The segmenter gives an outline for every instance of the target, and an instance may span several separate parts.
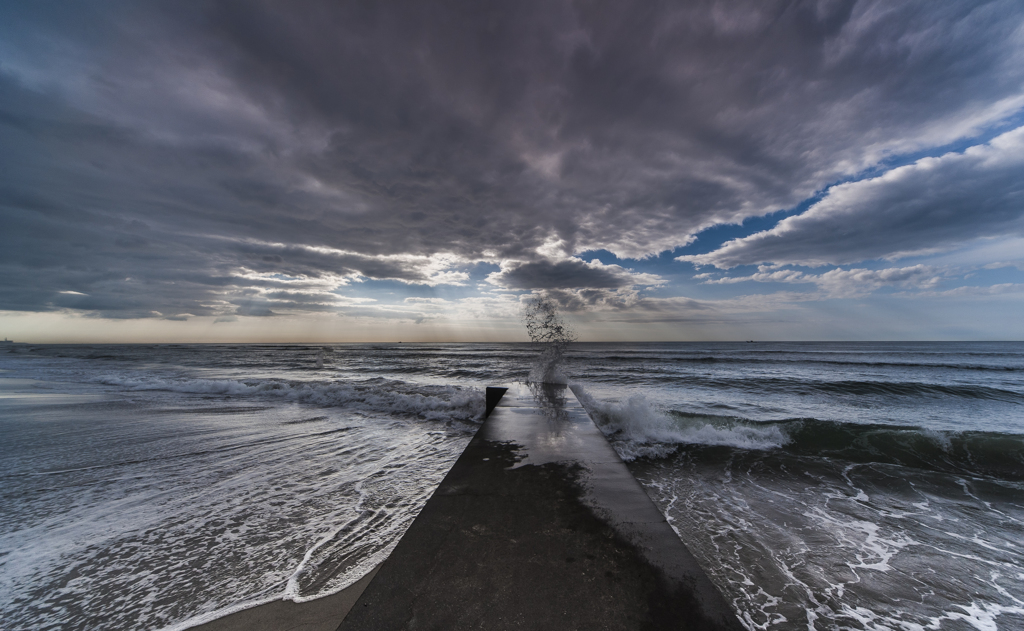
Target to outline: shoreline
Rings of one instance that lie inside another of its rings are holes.
[[[381,567],[378,565],[356,582],[336,593],[309,601],[300,603],[287,600],[276,600],[231,613],[219,618],[188,628],[189,631],[335,631]]]

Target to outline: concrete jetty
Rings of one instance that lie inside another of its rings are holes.
[[[338,631],[418,629],[439,630],[624,629],[742,630],[734,613],[567,387],[546,384],[513,387],[506,393],[341,624]]]

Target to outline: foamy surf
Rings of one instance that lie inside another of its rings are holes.
[[[594,421],[610,440],[620,456],[628,462],[640,457],[664,457],[674,452],[679,445],[701,445],[724,446],[742,449],[765,450],[778,448],[789,443],[791,438],[776,424],[756,424],[741,419],[695,414],[687,415],[660,410],[649,402],[643,394],[635,394],[622,401],[600,401],[589,393],[584,386],[574,382],[573,390]]]
[[[61,628],[182,629],[246,608],[281,598],[301,602],[339,592],[383,561],[471,436],[484,405],[480,389],[417,384],[396,380],[211,379],[173,376],[148,370],[91,373],[75,368],[82,387],[107,394],[91,406],[25,408],[5,424],[5,442],[18,447],[17,458],[6,458],[0,504],[0,612],[5,628],[32,628],[42,619]],[[88,449],[53,450],[29,437],[40,426]],[[62,384],[40,380],[32,386],[58,390]],[[62,369],[53,374],[66,380],[72,371]]]
[[[575,344],[553,365],[534,344],[61,346],[25,347],[23,353],[0,354],[0,376],[17,377],[28,394],[16,407],[0,396],[0,476],[0,618],[6,628],[178,629],[268,600],[308,600],[342,589],[388,551],[470,438],[482,406],[482,387],[523,380],[536,368],[537,381],[569,376],[585,385],[581,399],[749,629],[772,631],[866,629],[1024,628],[1024,560],[1019,543],[1024,514],[1024,433],[1020,413],[1024,392],[1024,344]]]
[[[464,422],[479,422],[485,407],[483,394],[479,389],[454,386],[427,386],[399,381],[378,379],[363,381],[306,381],[271,379],[247,379],[243,380],[223,379],[177,378],[147,375],[109,374],[95,378],[93,382],[132,391],[166,391],[186,394],[219,395],[229,398],[253,398],[294,402],[327,407],[342,407],[369,412],[407,415],[430,420],[456,420]]]

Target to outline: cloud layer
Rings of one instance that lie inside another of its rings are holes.
[[[632,3],[531,0],[510,3],[414,2],[209,2],[5,3],[0,14],[0,301],[6,310],[68,310],[118,318],[262,315],[373,309],[364,289],[376,282],[482,292],[547,292],[574,306],[635,307],[649,289],[667,289],[666,274],[585,262],[575,255],[601,250],[635,261],[706,238],[705,229],[793,207],[838,181],[819,203],[769,230],[735,240],[684,261],[723,268],[746,264],[847,264],[949,248],[978,237],[1021,232],[1021,130],[961,152],[923,159],[865,180],[892,159],[976,137],[1011,119],[1024,105],[1024,6],[1017,1],[760,0]]]
[[[1024,126],[960,153],[951,153],[935,158],[924,158],[878,177],[836,186],[821,200],[804,213],[781,220],[774,228],[725,243],[722,247],[705,255],[680,256],[681,260],[724,268],[765,262],[814,266],[842,264],[873,259],[893,259],[948,249],[979,237],[1024,236]]]

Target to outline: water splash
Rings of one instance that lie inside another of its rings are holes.
[[[532,342],[541,345],[543,350],[531,369],[527,382],[565,384],[569,381],[563,371],[565,349],[577,339],[574,331],[561,319],[556,302],[547,299],[537,298],[525,304],[523,312],[523,321]]]
[[[640,457],[660,458],[670,455],[680,445],[694,444],[716,446],[727,446],[742,449],[765,450],[777,448],[790,443],[790,437],[777,424],[758,424],[734,418],[695,414],[667,413],[652,405],[643,394],[636,394],[621,402],[606,402],[595,399],[582,385],[572,384],[573,391],[601,430],[606,434],[621,457],[628,462]]]

